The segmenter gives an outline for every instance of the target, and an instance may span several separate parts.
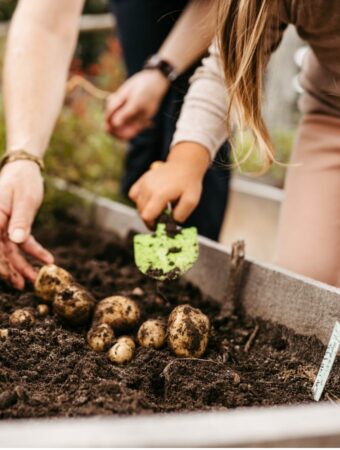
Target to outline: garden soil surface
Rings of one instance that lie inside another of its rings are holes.
[[[9,327],[8,317],[18,307],[35,307],[40,303],[29,286],[22,294],[0,283],[0,328],[9,329],[9,337],[0,341],[0,419],[34,417],[144,414],[194,410],[224,410],[238,407],[303,403],[312,402],[311,389],[325,349],[317,339],[299,336],[281,326],[244,316],[241,312],[223,321],[215,320],[220,310],[219,304],[212,299],[204,297],[194,286],[176,281],[159,283],[144,276],[134,267],[131,240],[123,243],[113,235],[75,224],[59,222],[58,229],[40,228],[37,232],[38,238],[55,253],[57,263],[71,272],[76,280],[92,292],[97,301],[113,294],[127,294],[138,302],[143,312],[143,318],[166,317],[176,305],[188,303],[199,308],[210,317],[212,328],[208,349],[202,359],[180,359],[173,356],[168,347],[158,350],[137,347],[134,359],[127,366],[116,366],[108,360],[105,353],[96,353],[87,346],[86,334],[89,327],[71,328],[62,324],[51,314],[44,318],[37,318],[35,325],[27,329]],[[340,395],[340,378],[339,363],[336,364],[325,390],[325,398],[335,402]]]

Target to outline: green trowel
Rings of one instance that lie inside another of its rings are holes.
[[[175,222],[172,217],[171,204],[158,220],[155,232],[151,234],[139,234],[134,237],[134,249],[135,263],[141,272],[150,277],[159,280],[174,280],[182,275],[191,268],[198,258],[199,247],[196,227],[184,228],[180,228]]]

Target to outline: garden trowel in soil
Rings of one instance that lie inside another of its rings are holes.
[[[159,218],[157,222],[155,232],[151,234],[139,234],[134,237],[134,249],[135,263],[141,272],[150,277],[159,280],[173,280],[179,277],[189,270],[197,260],[199,252],[198,235],[196,227],[185,228],[181,228],[177,225],[172,216],[172,208],[170,203],[167,208]],[[155,162],[152,167],[156,166]]]

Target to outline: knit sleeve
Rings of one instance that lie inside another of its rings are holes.
[[[209,152],[213,160],[218,149],[227,138],[226,109],[227,111],[227,95],[226,88],[224,83],[222,67],[216,43],[209,48],[209,56],[202,61],[202,66],[198,68],[191,80],[191,85],[186,96],[177,125],[171,147],[181,142],[189,141],[198,143],[205,147]]]

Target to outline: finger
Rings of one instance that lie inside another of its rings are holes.
[[[159,217],[166,207],[169,200],[164,197],[158,196],[152,196],[141,212],[141,217],[144,221],[146,224],[153,223],[158,216]]]
[[[9,222],[8,231],[10,240],[15,243],[20,244],[24,243],[28,238],[30,234],[31,228],[37,209],[37,205],[34,199],[30,197],[24,193],[20,192],[15,193],[13,201],[11,218]]]
[[[136,202],[138,196],[140,192],[142,185],[142,179],[141,177],[138,181],[133,184],[128,193],[129,198],[133,201]]]
[[[122,140],[130,140],[137,136],[143,130],[148,127],[150,122],[144,118],[142,119],[137,119],[137,118],[130,121],[130,122],[119,127],[111,127],[110,133]]]
[[[194,192],[185,192],[180,198],[178,203],[173,212],[173,216],[176,222],[184,222],[190,215],[196,207],[199,201],[200,196],[200,192]]]
[[[12,267],[10,271],[9,277],[7,281],[15,288],[19,290],[23,290],[25,286],[25,281],[21,274],[18,272]]]
[[[114,94],[113,94],[109,97],[107,101],[105,115],[105,119],[107,123],[111,122],[111,119],[118,109],[121,108],[126,101],[126,95],[123,93],[118,92]]]
[[[118,128],[123,126],[127,124],[131,121],[134,120],[138,120],[138,117],[141,113],[140,107],[133,101],[127,101],[111,118],[111,123],[114,128],[116,127]]]
[[[5,229],[8,222],[9,217],[1,208],[0,210],[0,231],[6,230]]]
[[[32,256],[39,261],[45,264],[51,264],[55,261],[53,255],[37,242],[32,235],[19,247],[26,253]]]
[[[34,283],[36,276],[36,272],[30,264],[25,259],[19,252],[17,245],[9,241],[8,242],[8,258],[11,264],[17,272],[18,272],[25,278]]]
[[[20,290],[24,289],[25,282],[23,277],[16,270],[12,265],[8,257],[7,251],[6,247],[2,242],[0,250],[0,278],[11,285]]]
[[[8,190],[3,188],[0,191],[0,231],[4,231],[5,230],[8,223],[9,217],[10,207],[11,209],[12,196]]]

